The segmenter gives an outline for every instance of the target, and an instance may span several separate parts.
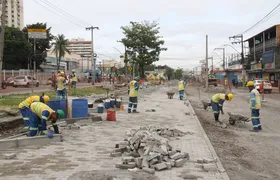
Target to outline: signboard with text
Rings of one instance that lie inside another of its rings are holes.
[[[35,39],[33,38],[38,39],[46,39],[47,37],[47,33],[46,29],[28,29],[28,38],[31,39]]]

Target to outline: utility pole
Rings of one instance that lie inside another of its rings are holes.
[[[6,0],[2,0],[1,2],[2,6],[1,22],[0,35],[0,86],[2,86],[2,80],[3,82],[2,76],[3,60],[4,49],[4,45],[5,37],[4,39],[5,32],[6,20],[5,16],[6,12]]]
[[[245,62],[244,53],[244,45],[243,38],[243,34],[239,34],[241,35],[235,35],[231,37],[229,37],[229,40],[234,39],[234,43],[233,41],[232,44],[240,44],[241,42],[241,59],[242,59],[241,63],[243,66]]]
[[[99,27],[95,27],[91,26],[92,27],[87,27],[84,29],[92,31],[91,32],[91,44],[92,52],[91,57],[92,67],[91,65],[92,73],[92,85],[94,85],[95,81],[95,71],[94,73],[95,69],[94,70],[95,66],[95,62],[94,55],[94,50],[93,35],[93,30],[95,29],[99,30]]]
[[[215,48],[214,51],[217,50],[223,50],[223,69],[225,72],[225,48]]]
[[[208,90],[208,35],[206,35],[206,90]]]

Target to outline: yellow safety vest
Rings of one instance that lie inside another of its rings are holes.
[[[32,103],[30,107],[31,111],[41,118],[42,120],[42,112],[45,111],[49,111],[49,116],[47,117],[45,117],[48,121],[50,116],[53,112],[56,112],[47,105],[43,103],[39,102],[35,102],[33,103]]]
[[[72,80],[73,82],[77,82],[77,77],[76,73],[73,73]]]
[[[40,102],[40,96],[34,95],[36,96],[31,96],[29,97],[19,104],[18,108],[19,106],[19,110],[20,109],[24,107],[25,107],[29,108],[32,103],[38,101],[36,102]]]
[[[254,89],[250,92],[253,92],[255,94],[255,98],[256,104],[255,105],[255,109],[260,109],[261,108],[261,104],[260,93],[259,94],[258,90]],[[252,108],[251,97],[249,101],[250,108]]]
[[[136,82],[137,83],[138,82],[134,80],[130,82],[130,88],[129,97],[138,97],[138,90],[136,90],[134,86]]]
[[[225,100],[225,94],[219,93],[212,96],[212,101],[216,103],[219,103],[220,100]]]
[[[64,90],[66,88],[65,85],[64,80],[65,82],[65,78],[60,76],[60,77],[57,78],[57,90]]]
[[[184,86],[184,82],[183,81],[179,81],[178,84],[178,90],[180,91],[185,89]]]

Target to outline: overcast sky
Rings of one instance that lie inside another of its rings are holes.
[[[214,65],[221,61],[218,56],[212,53],[215,47],[222,47],[224,43],[229,43],[228,37],[243,32],[263,17],[279,3],[279,0],[198,0],[191,1],[187,0],[83,0],[24,0],[25,24],[30,24],[38,22],[47,22],[48,26],[52,28],[53,35],[63,34],[69,39],[80,37],[90,41],[90,33],[83,28],[90,25],[97,26],[101,29],[94,32],[94,40],[95,50],[99,55],[100,59],[118,58],[120,54],[115,48],[123,52],[125,48],[116,40],[120,40],[123,36],[120,26],[128,25],[130,21],[134,21],[155,20],[159,21],[161,29],[160,32],[164,39],[168,51],[162,53],[158,64],[166,64],[175,68],[180,67],[190,69],[199,65],[199,60],[205,58],[205,35],[209,34],[209,56],[214,56]],[[275,24],[278,24],[280,20],[280,12],[244,35],[247,38]],[[226,47],[226,55],[235,52],[230,47]],[[65,15],[65,12],[72,15]],[[222,55],[221,51],[216,52]],[[238,45],[234,46],[239,49]],[[57,7],[64,11],[55,8]]]

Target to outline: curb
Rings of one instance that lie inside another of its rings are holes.
[[[201,124],[191,104],[189,100],[186,101],[188,102],[191,109],[191,110],[195,116],[195,120],[196,119],[199,126],[199,128],[200,128],[205,140],[206,140],[206,144],[207,143],[211,153],[212,153],[214,159],[217,159],[217,162],[216,163],[218,167],[219,171],[222,176],[224,180],[230,180],[230,179],[219,158],[213,146],[210,141]]]

